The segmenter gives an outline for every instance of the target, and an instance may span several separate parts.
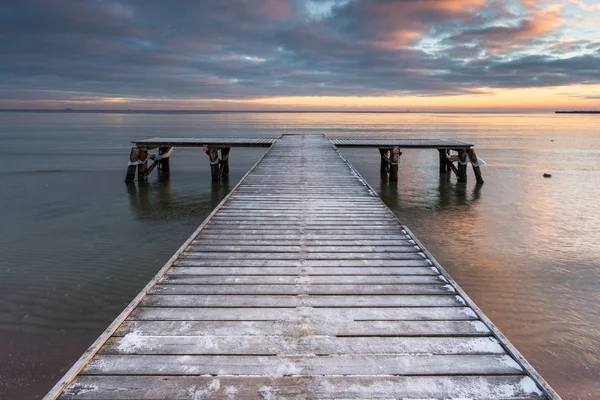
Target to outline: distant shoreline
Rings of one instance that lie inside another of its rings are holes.
[[[556,114],[600,114],[600,110],[588,110],[590,111],[582,110],[575,110],[571,111],[555,111]]]

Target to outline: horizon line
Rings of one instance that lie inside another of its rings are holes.
[[[564,110],[556,109],[552,111],[548,110],[541,110],[505,111],[497,110],[451,110],[449,111],[423,110],[320,110],[235,110],[212,109],[208,110],[180,109],[173,110],[165,109],[78,109],[70,108],[52,109],[18,108],[0,108],[0,112],[28,112],[51,113],[129,113],[133,114],[152,113],[186,113],[190,114],[229,113],[329,113],[368,114],[380,113],[383,114],[520,114],[543,113],[570,112],[597,111],[595,110]]]

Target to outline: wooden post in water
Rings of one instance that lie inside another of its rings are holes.
[[[445,149],[438,149],[439,155],[439,173],[441,174],[445,174],[447,173],[449,168],[448,168],[447,164],[448,162],[446,157],[447,155],[447,150]]]
[[[137,164],[139,157],[139,149],[136,147],[132,147],[131,151],[130,152],[130,160],[128,164],[125,181],[125,183],[130,183],[134,182],[136,169],[137,169]]]
[[[449,159],[449,158],[451,155],[451,151],[450,149],[446,149],[445,152],[447,157],[447,161],[446,165],[448,176],[449,178],[451,175],[451,174],[456,167],[454,165]]]
[[[390,150],[385,148],[379,148],[380,156],[381,156],[380,171],[381,174],[386,174],[391,171],[390,170]]]
[[[168,154],[171,148],[167,147],[160,147],[159,150],[159,155],[161,159],[158,166],[159,171],[160,171],[167,174],[170,172],[170,158]],[[166,157],[162,157],[166,155]]]
[[[139,157],[137,174],[138,176],[138,182],[143,182],[147,180],[146,170],[147,168],[148,150],[144,149],[139,149]]]
[[[483,184],[484,182],[480,166],[472,164],[477,163],[478,159],[474,149],[472,148],[468,150],[467,151],[467,155],[468,154],[471,161],[474,174],[476,178],[478,184]]]
[[[221,166],[220,165],[221,173],[224,174],[228,174],[229,172],[229,154],[231,149],[232,148],[228,147],[226,148],[222,148],[221,151],[221,158],[220,162]]]
[[[458,165],[457,182],[467,182],[467,164],[463,165],[463,164],[466,160],[467,152],[463,149],[459,149],[458,152],[458,156],[459,160]]]
[[[390,173],[389,177],[390,181],[396,182],[398,179],[398,173],[399,159],[401,154],[402,154],[398,146],[393,147],[393,148],[391,152],[390,159]]]
[[[220,179],[219,157],[217,148],[208,148],[207,152],[206,152],[209,158],[209,160],[211,171],[211,177],[213,182],[219,181]]]

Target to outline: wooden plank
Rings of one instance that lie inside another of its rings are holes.
[[[389,375],[359,376],[295,376],[289,377],[205,376],[80,376],[61,398],[65,400],[106,400],[106,392],[115,400],[136,400],[140,399],[161,400],[166,399],[179,400],[202,399],[222,400],[243,399],[357,399],[361,398],[378,399],[388,399],[392,398],[442,400],[453,399],[539,400],[545,398],[532,379],[524,375],[482,376],[393,376]]]
[[[308,284],[321,285],[325,284],[334,285],[371,285],[375,284],[382,285],[427,284],[444,284],[448,282],[442,276],[412,275],[382,276],[367,276],[363,275],[353,276],[301,276],[271,275],[253,276],[241,275],[211,276],[167,275],[159,282],[163,284],[196,285],[227,285],[231,284],[242,285],[287,285]]]
[[[424,375],[515,374],[522,373],[522,369],[511,357],[503,355],[415,355],[379,355],[375,357],[357,355],[312,357],[308,356],[293,357],[289,356],[268,357],[264,356],[199,356],[189,355],[183,356],[161,355],[96,355],[80,374],[85,375],[226,375],[280,376],[301,375]]]
[[[333,260],[337,261],[352,260],[360,260],[373,261],[380,260],[384,261],[405,260],[422,260],[425,258],[420,255],[418,251],[413,248],[411,252],[397,252],[377,253],[373,252],[369,253],[356,253],[352,252],[348,253],[318,252],[309,252],[303,253],[303,258],[308,261],[323,260]],[[180,255],[180,259],[209,260],[269,260],[273,261],[280,260],[290,260],[297,261],[299,257],[297,252],[292,252],[288,253],[282,252],[265,252],[261,253],[241,252],[234,252],[236,251],[216,253],[192,251],[187,251]]]
[[[446,306],[450,307],[463,306],[464,302],[459,296],[451,295],[437,295],[433,296],[423,295],[380,295],[364,296],[360,295],[308,296],[266,295],[261,296],[245,295],[238,295],[234,296],[224,295],[152,295],[148,294],[140,305],[159,307],[350,307],[419,307],[428,306],[435,307]]]
[[[423,262],[424,267],[364,267],[359,265],[352,267],[301,267],[300,265],[289,267],[264,267],[258,266],[254,267],[250,266],[234,267],[219,267],[201,266],[197,265],[193,262],[186,263],[182,262],[178,262],[176,266],[169,271],[169,275],[223,275],[227,276],[234,275],[287,275],[296,276],[300,275],[323,276],[329,276],[333,275],[344,276],[352,275],[359,276],[382,276],[405,275],[439,275],[439,272],[434,268],[426,266],[427,264]],[[222,265],[223,261],[217,264]]]
[[[401,148],[431,149],[446,148],[457,148],[467,149],[473,146],[472,144],[450,139],[400,139],[356,138],[334,138],[329,140],[337,147],[363,147],[386,148],[400,147]]]
[[[419,256],[410,258],[389,260],[385,259],[359,259],[339,260],[335,258],[325,259],[306,260],[288,259],[263,259],[267,257],[253,259],[243,258],[234,259],[200,258],[193,255],[189,257],[180,257],[175,266],[204,267],[213,267],[217,266],[224,267],[277,267],[300,268],[326,268],[330,269],[340,267],[381,267],[380,273],[389,274],[394,273],[382,271],[385,269],[401,267],[426,267],[430,266],[426,259]],[[303,270],[297,270],[296,273],[301,273]],[[354,271],[359,273],[364,271]]]
[[[249,236],[245,239],[240,239],[237,237],[232,237],[221,235],[219,239],[201,235],[191,243],[194,245],[211,246],[279,246],[290,246],[297,245],[299,241],[298,237],[293,236],[287,239],[273,238],[275,239],[262,239]],[[331,246],[342,247],[365,246],[414,246],[414,242],[412,243],[408,240],[404,239],[396,240],[398,239],[372,240],[368,239],[342,240],[333,240],[323,239],[319,240],[313,239],[302,239],[303,246]]]
[[[337,320],[342,322],[359,321],[397,321],[408,320],[415,321],[442,320],[446,321],[459,320],[474,320],[478,318],[470,308],[464,307],[419,307],[395,308],[391,307],[381,308],[258,308],[251,309],[245,308],[188,308],[182,307],[170,308],[166,307],[162,308],[140,306],[130,315],[130,320],[173,321],[217,321],[236,320],[251,321],[255,320],[276,321],[295,320],[301,318],[310,318],[314,320],[330,321]]]
[[[278,140],[276,137],[266,138],[249,138],[217,137],[218,138],[202,137],[174,138],[162,138],[158,137],[148,139],[138,140],[133,142],[139,147],[151,148],[162,147],[202,147],[205,145],[210,145],[215,148],[228,147],[269,147]]]
[[[219,295],[232,295],[236,294],[249,295],[296,295],[300,294],[321,295],[415,295],[434,295],[455,293],[453,287],[447,284],[413,285],[408,284],[402,285],[329,285],[325,284],[273,285],[264,284],[260,285],[231,285],[221,284],[217,285],[173,284],[164,285],[160,284],[153,289],[152,294],[171,295],[188,295],[195,294],[208,295],[212,294]]]
[[[176,336],[171,331],[169,336],[149,336],[133,331],[122,337],[112,337],[98,354],[193,355],[284,355],[303,354],[330,355],[361,354],[505,354],[504,349],[495,338],[487,337],[469,338],[463,337],[351,337],[305,336],[299,337],[258,335],[260,336],[215,336],[211,335],[197,336]]]
[[[297,253],[301,252],[308,253],[390,253],[407,252],[414,253],[421,250],[413,245],[397,245],[385,246],[379,245],[363,246],[359,245],[349,246],[319,246],[301,245],[297,246],[283,245],[263,245],[257,246],[248,244],[236,245],[204,245],[192,243],[187,250],[188,252],[217,253],[293,253],[296,259],[298,257]]]
[[[273,321],[265,320],[243,321],[230,320],[222,321],[125,321],[114,336],[123,336],[131,333],[135,336],[231,336],[289,336],[297,339],[309,335],[322,335],[346,337],[391,337],[414,336],[428,337],[451,336],[490,336],[490,331],[479,321],[464,320],[448,321],[353,321],[345,319],[341,319],[330,313],[326,318],[311,319],[310,315],[306,317],[284,321]]]
[[[340,242],[363,241],[375,241],[376,243],[387,241],[400,244],[403,242],[413,244],[405,235],[397,234],[384,235],[377,233],[339,234],[333,235],[318,233],[313,233],[301,232],[300,237],[296,234],[277,234],[273,233],[253,234],[238,233],[233,235],[227,234],[221,234],[216,232],[210,235],[198,235],[196,241],[219,240],[233,240],[237,243],[248,243],[253,240],[272,241],[274,245],[279,240],[292,240],[297,244],[299,240],[308,245],[316,245],[319,243],[326,245],[336,245]]]

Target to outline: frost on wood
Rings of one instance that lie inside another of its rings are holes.
[[[138,330],[134,330],[126,335],[120,341],[118,346],[118,350],[123,353],[132,353],[146,346],[146,338],[139,333],[142,333]]]
[[[69,396],[77,396],[82,395],[86,393],[98,391],[98,386],[90,384],[78,383],[74,383],[67,388],[64,393]]]
[[[220,388],[220,381],[217,379],[215,379],[209,384],[201,387],[193,386],[189,388],[188,393],[190,396],[190,400],[200,400],[207,399],[209,394],[218,392]]]

